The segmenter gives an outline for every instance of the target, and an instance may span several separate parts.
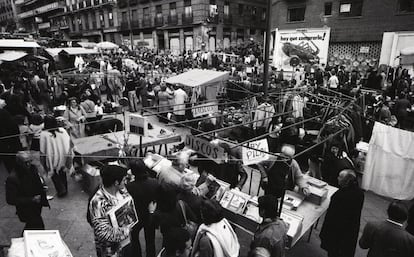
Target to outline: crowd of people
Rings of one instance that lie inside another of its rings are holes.
[[[68,193],[67,174],[73,173],[74,144],[73,139],[99,133],[104,126],[90,125],[106,113],[114,111],[123,97],[128,99],[130,112],[156,110],[161,123],[173,119],[178,122],[186,120],[185,108],[190,96],[179,86],[166,84],[164,79],[192,68],[214,69],[228,71],[234,80],[247,84],[260,83],[263,72],[262,51],[253,44],[230,52],[187,52],[178,56],[146,50],[139,51],[132,55],[127,53],[110,53],[76,62],[78,72],[66,77],[58,70],[38,70],[31,73],[21,72],[13,79],[3,80],[0,98],[0,120],[5,122],[0,128],[0,146],[1,158],[10,174],[6,182],[6,202],[16,207],[17,215],[27,229],[45,229],[40,210],[44,207],[50,207],[49,202],[53,197],[47,194],[46,182],[49,178],[53,181],[58,197],[65,197]],[[88,202],[87,219],[94,232],[97,256],[142,256],[139,232],[144,229],[147,257],[196,257],[240,257],[240,243],[233,227],[225,217],[222,207],[217,201],[208,198],[206,189],[216,178],[229,183],[231,188],[242,189],[248,178],[239,153],[226,144],[221,143],[229,157],[228,163],[218,164],[201,158],[174,163],[179,171],[195,164],[201,178],[183,174],[177,186],[162,183],[140,158],[131,158],[127,166],[105,165],[101,170],[102,183],[91,196]],[[265,122],[257,131],[269,131],[269,146],[272,152],[279,152],[286,162],[272,160],[258,165],[264,195],[258,198],[259,213],[262,219],[251,241],[249,256],[285,256],[288,225],[279,217],[284,190],[293,190],[296,186],[305,196],[310,193],[298,160],[294,159],[301,131],[295,125],[295,116]],[[340,67],[321,67],[298,67],[288,80],[283,70],[272,69],[269,89],[276,90],[290,88],[310,87],[352,96],[362,93],[363,88],[382,90],[377,98],[373,97],[374,118],[389,125],[394,114],[400,128],[409,128],[407,117],[412,105],[412,81],[406,71],[373,70],[363,77],[356,71],[349,72]],[[342,142],[335,141],[330,144],[320,172],[310,171],[310,175],[320,178],[339,189],[332,197],[320,235],[322,248],[331,256],[341,257],[354,256],[359,234],[364,195],[359,186],[354,164]],[[409,210],[402,202],[392,202],[388,208],[388,220],[380,222],[367,223],[359,240],[360,248],[369,249],[368,257],[414,256],[414,205]],[[114,227],[107,215],[108,211],[128,197],[133,199],[139,222],[132,227]],[[162,250],[157,254],[155,244],[155,232],[158,228],[162,235]],[[32,162],[33,151],[39,154],[39,163]],[[395,100],[394,108],[389,107],[391,99]],[[210,127],[199,129],[206,131],[215,129]],[[124,240],[131,240],[125,248]],[[283,126],[293,128],[282,131]],[[402,226],[408,219],[408,227]]]

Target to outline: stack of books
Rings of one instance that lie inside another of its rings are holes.
[[[59,257],[73,257],[70,251],[66,245],[63,241],[58,230],[25,230],[24,233],[25,257],[44,257],[48,256]]]

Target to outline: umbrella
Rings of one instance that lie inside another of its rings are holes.
[[[138,65],[134,60],[126,58],[127,59],[123,59],[123,61],[125,65],[126,66],[131,69],[137,69],[138,67]]]
[[[119,46],[111,42],[105,41],[103,42],[101,42],[96,45],[97,48],[102,49],[115,49],[119,48]]]

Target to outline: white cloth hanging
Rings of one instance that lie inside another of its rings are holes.
[[[260,121],[255,122],[253,126],[254,126],[255,129],[261,127],[263,127],[267,129],[272,119],[271,117],[274,116],[275,112],[274,106],[266,102],[259,105],[256,111],[254,119]]]
[[[374,126],[372,136],[369,145],[368,153],[366,159],[362,184],[362,188],[366,190],[370,190],[378,194],[400,200],[409,200],[413,198],[414,194],[414,133],[389,126],[376,122]]]

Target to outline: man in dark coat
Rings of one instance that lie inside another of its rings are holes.
[[[9,173],[13,170],[16,162],[16,158],[13,155],[23,148],[22,147],[18,135],[20,134],[18,126],[13,117],[8,111],[0,106],[0,121],[3,123],[0,127],[0,152],[6,154],[1,155],[0,160],[4,160],[3,161]]]
[[[363,191],[359,188],[355,172],[354,171],[346,169],[340,172],[338,179],[340,189],[333,194],[320,234],[321,242],[321,247],[328,252],[328,257],[353,257],[355,253],[356,243],[357,243],[360,224],[361,211],[363,206],[364,196]]]
[[[414,256],[414,236],[410,235],[406,230],[405,232],[403,225],[407,219],[408,212],[404,204],[394,200],[389,206],[387,211],[388,215],[388,219],[384,221],[368,222],[365,227],[362,235],[359,241],[359,244],[362,249],[369,249],[367,257],[410,257]]]
[[[25,152],[18,152],[16,158],[16,169],[9,176],[6,181],[6,200],[8,204],[16,206],[16,212],[20,220],[26,224],[24,230],[32,229],[33,230],[41,230],[45,228],[41,214],[42,207],[49,206],[43,184],[34,165],[31,164],[31,158],[29,154]]]
[[[132,238],[132,245],[133,251],[137,256],[141,257],[141,246],[139,240],[139,233],[143,227],[144,228],[146,247],[146,257],[155,257],[155,227],[149,216],[150,216],[148,208],[150,203],[156,200],[159,188],[158,180],[150,177],[148,169],[142,160],[138,159],[131,162],[130,167],[132,172],[136,180],[126,185],[128,191],[134,200],[139,222],[133,229],[131,234]]]

